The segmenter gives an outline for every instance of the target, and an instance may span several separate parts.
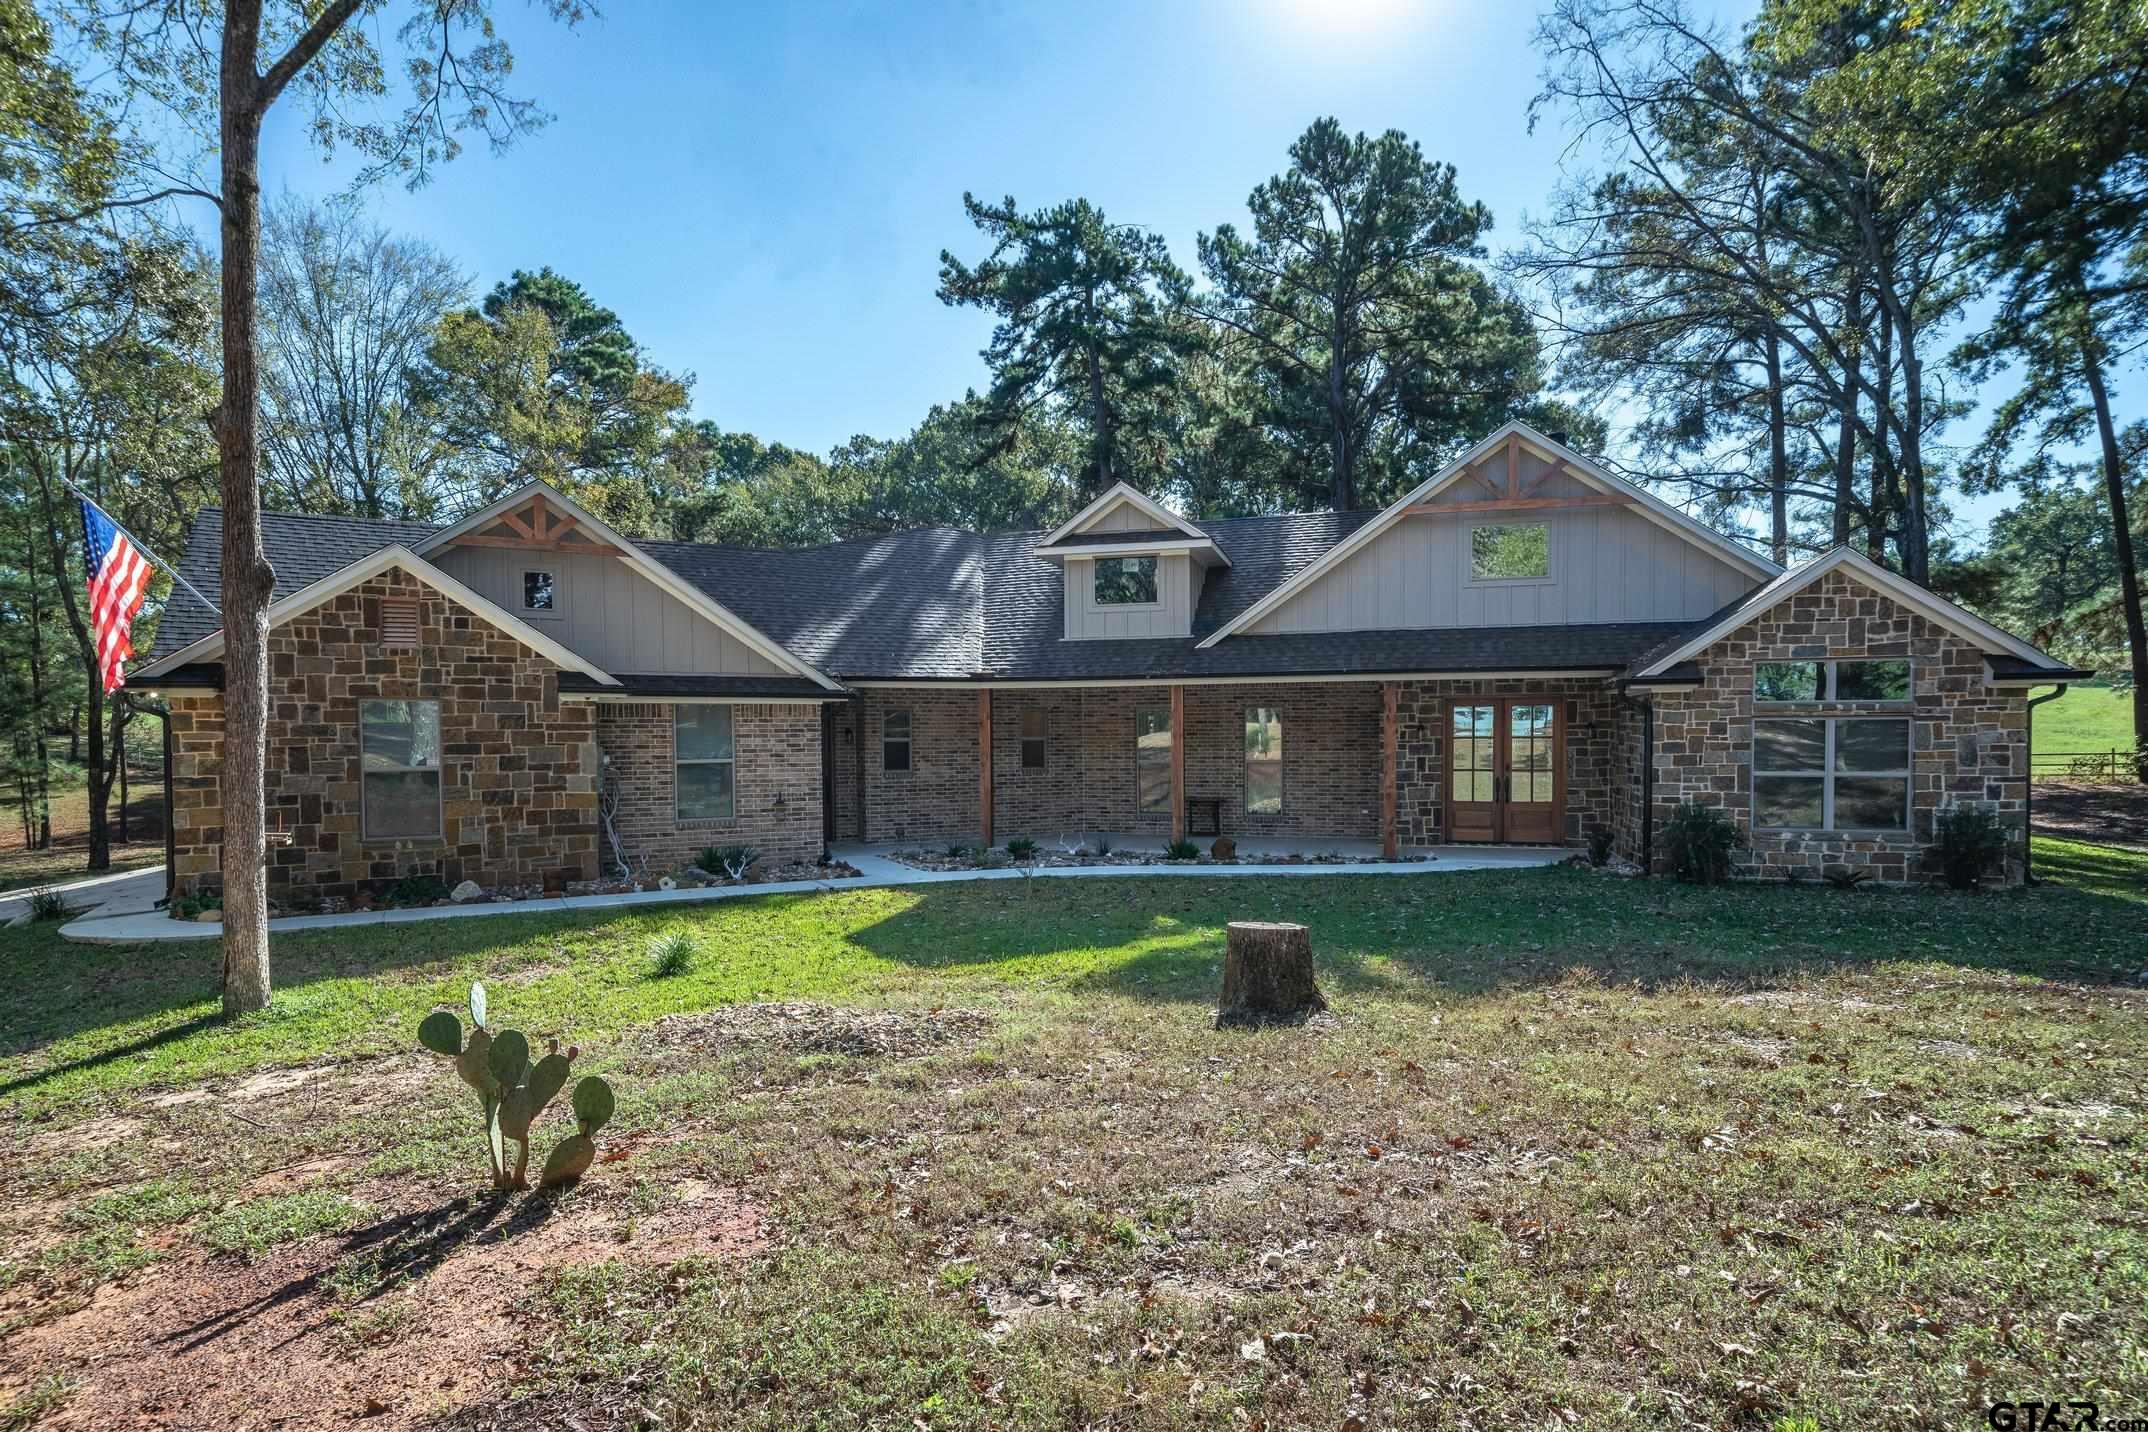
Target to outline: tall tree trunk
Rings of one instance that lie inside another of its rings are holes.
[[[225,640],[224,743],[221,788],[223,910],[223,1010],[228,1015],[262,1009],[270,1002],[270,979],[265,871],[266,611],[274,576],[262,546],[259,517],[258,382],[256,340],[260,210],[258,158],[264,84],[256,71],[262,0],[226,0],[220,76],[222,398],[216,421],[222,513],[221,622]]]
[[[30,651],[31,717],[36,768],[34,787],[26,787],[26,794],[34,788],[36,805],[34,831],[26,821],[26,843],[38,850],[51,850],[52,840],[49,794],[49,752],[44,674],[45,661],[42,638],[42,604],[37,575],[36,543],[33,535],[26,543],[25,568],[30,596],[30,629],[28,634]],[[32,813],[26,808],[26,817]]]
[[[2092,336],[2083,343],[2084,374],[2095,412],[2107,503],[2113,525],[2114,554],[2119,570],[2122,612],[2127,634],[2133,688],[2131,698],[2135,737],[2135,776],[2138,781],[2148,784],[2148,624],[2144,624],[2143,601],[2128,511],[2126,474],[2114,424],[2097,340]]]
[[[1085,495],[1093,496],[1109,489],[1116,480],[1114,453],[1115,439],[1106,398],[1100,357],[1092,345],[1086,353],[1092,429],[1092,455],[1095,472],[1093,492]]]
[[[1772,558],[1780,566],[1787,566],[1789,558],[1788,502],[1788,473],[1786,417],[1779,344],[1772,332],[1765,340],[1764,351],[1767,386],[1767,416],[1769,428],[1769,484]]]
[[[1341,328],[1338,320],[1331,333],[1331,347],[1328,365],[1328,389],[1327,400],[1331,429],[1331,504],[1336,511],[1354,510],[1354,454],[1351,449],[1344,392],[1344,365]]]
[[[1851,520],[1856,502],[1855,487],[1856,432],[1860,382],[1859,352],[1863,333],[1862,299],[1859,282],[1853,274],[1846,303],[1845,316],[1845,371],[1841,389],[1838,441],[1835,458],[1832,540],[1835,546],[1847,546],[1851,538]]]

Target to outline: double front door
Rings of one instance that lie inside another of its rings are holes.
[[[1556,703],[1520,698],[1457,700],[1451,707],[1448,735],[1448,830],[1456,842],[1559,843],[1563,821],[1563,735]]]

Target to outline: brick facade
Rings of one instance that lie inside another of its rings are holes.
[[[1379,837],[1380,683],[1362,682],[1189,685],[1186,689],[1186,793],[1221,801],[1221,829],[1235,837]],[[1135,710],[1170,705],[1167,687],[1000,690],[992,693],[995,839],[1029,835],[1049,843],[1097,831],[1169,837],[1171,812],[1139,809],[1134,756]],[[875,688],[834,713],[836,828],[843,839],[942,841],[974,839],[979,831],[978,714],[975,689]],[[1444,767],[1449,704],[1455,699],[1504,695],[1557,702],[1567,735],[1565,840],[1578,844],[1589,829],[1612,821],[1619,745],[1616,696],[1601,679],[1404,682],[1398,705],[1398,817],[1404,846],[1444,842]],[[1245,811],[1244,713],[1250,707],[1274,707],[1283,726],[1284,801],[1279,815],[1250,815]],[[890,710],[909,710],[912,718],[912,769],[906,773],[882,769],[883,720]],[[1022,715],[1032,709],[1045,713],[1046,765],[1040,770],[1022,765]],[[864,828],[859,823],[857,740],[863,720]]]
[[[1698,658],[1703,677],[1699,690],[1657,693],[1654,805],[1657,867],[1665,865],[1661,831],[1673,808],[1688,798],[1723,807],[1748,831],[1753,847],[1738,854],[1737,874],[1761,878],[1817,878],[1833,867],[1856,866],[1883,883],[1914,883],[1938,878],[1922,859],[1940,810],[1957,803],[1981,803],[2017,830],[2024,814],[2027,783],[2027,716],[2024,691],[1989,688],[1981,649],[1837,570],[1724,638]],[[1904,657],[1912,662],[1912,697],[1904,703],[1851,702],[1768,705],[1766,715],[1905,715],[1910,717],[1911,801],[1909,829],[1898,832],[1774,832],[1753,830],[1753,667],[1765,661]],[[1620,825],[1623,847],[1638,852],[1638,818]],[[1637,720],[1629,733],[1633,752],[1640,750]],[[2018,858],[2006,878],[2019,880]]]
[[[681,821],[676,816],[675,716],[672,704],[602,703],[596,706],[595,739],[608,764],[607,777],[617,795],[616,825],[635,873],[658,873],[689,861],[707,846],[751,844],[771,863],[817,858],[824,848],[821,797],[821,717],[818,705],[732,704],[735,763],[733,819]],[[613,868],[608,848],[603,863]]]
[[[400,570],[392,569],[274,629],[269,636],[267,811],[270,894],[281,904],[380,891],[409,875],[435,875],[452,885],[468,879],[489,887],[586,878],[594,873],[598,831],[594,720],[588,705],[560,701],[554,665]],[[363,835],[358,704],[366,699],[424,699],[441,706],[442,834],[434,839],[369,840]],[[217,694],[173,694],[175,880],[181,893],[220,885],[222,700]],[[383,646],[379,609],[383,598],[409,598],[419,605],[418,641],[412,648]]]

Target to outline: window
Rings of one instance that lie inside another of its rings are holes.
[[[1044,769],[1047,764],[1047,712],[1041,708],[1028,708],[1021,713],[1020,724],[1021,764],[1024,769]]]
[[[676,816],[679,821],[729,820],[735,816],[735,756],[732,708],[726,705],[683,705],[675,707]]]
[[[1549,573],[1549,526],[1544,524],[1475,527],[1471,531],[1472,577],[1479,581],[1527,580],[1547,578]]]
[[[893,710],[884,714],[882,724],[883,770],[889,772],[908,772],[912,767],[912,716],[909,710]]]
[[[1139,808],[1143,811],[1169,810],[1171,797],[1172,730],[1169,707],[1138,707],[1135,712],[1136,742],[1135,763]]]
[[[1908,701],[1912,694],[1911,664],[1907,659],[1762,662],[1755,665],[1754,698],[1761,703],[1840,701]]]
[[[438,839],[442,832],[440,708],[436,701],[379,700],[360,703],[362,834],[369,840]]]
[[[1767,718],[1754,723],[1754,823],[1757,828],[1848,830],[1907,830],[1910,783],[1910,722],[1898,718]]]
[[[1095,562],[1094,598],[1097,605],[1126,605],[1153,604],[1158,601],[1157,570],[1158,559],[1154,556],[1100,559]]]
[[[558,592],[554,573],[543,570],[527,570],[522,573],[523,589],[522,605],[525,612],[540,613],[551,613],[555,611]]]
[[[1282,813],[1284,781],[1283,736],[1280,713],[1276,708],[1256,707],[1246,709],[1244,720],[1245,752],[1245,812],[1250,815],[1278,815]]]

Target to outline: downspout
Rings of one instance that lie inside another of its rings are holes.
[[[167,907],[176,896],[176,819],[174,777],[174,742],[170,706],[167,702],[161,723],[162,727],[166,886],[164,903]]]
[[[1655,729],[1653,700],[1643,701],[1642,760],[1642,820],[1641,843],[1642,865],[1644,878],[1653,875],[1653,841],[1654,809],[1653,805],[1654,769],[1653,753]]]
[[[2025,703],[2026,713],[2024,756],[2024,796],[2023,859],[2024,887],[2037,883],[2033,875],[2032,859],[2033,845],[2033,728],[2035,707],[2063,696],[2068,689],[2066,683],[2060,683],[2048,694],[2028,698]]]

